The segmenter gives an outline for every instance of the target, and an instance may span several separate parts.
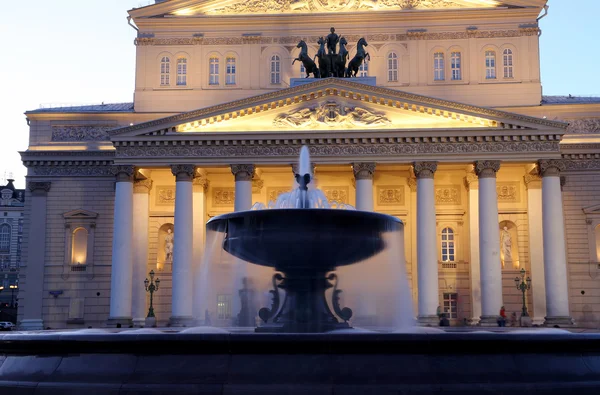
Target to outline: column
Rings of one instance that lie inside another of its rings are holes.
[[[542,214],[543,236],[543,254],[546,292],[546,303],[547,313],[545,325],[550,326],[558,325],[565,326],[572,325],[573,321],[569,314],[567,261],[566,256],[564,219],[560,175],[560,171],[565,171],[565,164],[559,160],[540,160],[538,165],[542,176]]]
[[[437,162],[415,162],[413,166],[415,175],[417,179],[417,265],[418,287],[418,321],[420,325],[438,325],[437,308],[440,304],[439,297],[438,258],[438,245],[436,233],[436,220],[434,186],[434,174],[437,169]]]
[[[373,192],[373,177],[376,166],[376,163],[372,162],[363,162],[361,163],[354,163],[352,165],[356,183],[356,209],[362,211],[374,211]]]
[[[468,192],[469,228],[470,263],[471,297],[472,306],[470,324],[475,325],[479,324],[481,313],[481,293],[479,235],[479,186],[478,179],[475,173],[470,170],[465,178],[465,182]]]
[[[24,281],[20,285],[19,300],[20,310],[23,309],[23,316],[19,323],[19,330],[40,330],[44,329],[42,312],[45,266],[46,240],[46,229],[47,195],[51,186],[51,182],[27,182],[27,188],[30,193],[31,209],[29,219],[27,259],[26,266],[21,268],[22,274],[24,274]]]
[[[134,326],[143,326],[147,315],[146,296],[146,292],[144,286],[144,281],[148,275],[147,270],[149,246],[148,237],[149,239],[149,195],[152,185],[152,180],[148,179],[136,181],[133,186],[133,249],[132,300],[132,316]]]
[[[134,166],[114,166],[113,171],[116,177],[116,184],[114,210],[112,255],[110,305],[110,312],[107,325],[112,326],[121,325],[127,327],[132,324],[132,283],[133,267],[132,263],[133,253],[132,249],[133,243],[133,182]]]
[[[193,181],[193,204],[194,208],[193,231],[193,280],[195,285],[193,287],[193,314],[196,319],[204,320],[203,302],[201,298],[203,294],[201,278],[201,270],[202,260],[205,248],[206,211],[206,194],[209,184],[205,171],[197,171],[197,176]]]
[[[250,210],[252,206],[252,179],[255,170],[255,166],[251,164],[236,164],[231,166],[231,171],[235,178],[235,190],[234,211],[236,212]]]
[[[193,187],[192,183],[196,168],[192,164],[171,165],[172,173],[176,178],[175,214],[174,219],[174,238],[172,280],[172,314],[169,321],[171,326],[190,326],[193,321],[193,272],[192,268],[193,252],[193,220],[194,216],[193,207]]]
[[[527,191],[529,241],[530,273],[532,280],[533,311],[530,313],[532,317],[532,323],[535,325],[543,325],[546,314],[546,295],[544,267],[543,238],[542,215],[542,179],[540,175],[536,174],[527,174],[524,179]]]
[[[474,163],[479,182],[479,247],[482,315],[480,321],[481,326],[496,326],[502,302],[502,284],[500,254],[500,244],[498,210],[498,205],[496,183],[496,174],[500,167],[500,161],[478,161]]]
[[[413,311],[418,313],[418,269],[417,264],[418,260],[417,255],[417,237],[415,224],[417,223],[417,181],[413,173],[407,181],[410,191],[410,201],[409,216],[410,226],[405,223],[405,233],[408,229],[410,232],[410,236],[411,254],[410,258],[411,262],[411,281],[413,304]]]

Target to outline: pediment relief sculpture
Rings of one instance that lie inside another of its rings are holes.
[[[242,2],[211,10],[206,13],[211,14],[240,14],[263,13],[309,12],[332,12],[366,10],[388,10],[395,9],[400,10],[423,9],[450,8],[464,8],[465,6],[449,0],[249,0],[251,1]]]
[[[343,106],[334,102],[328,102],[321,105],[317,106],[303,108],[289,113],[280,115],[274,119],[273,124],[275,127],[286,128],[318,128],[324,126],[334,128],[345,128],[362,127],[385,126],[390,125],[392,121],[383,114],[375,112],[361,107],[353,107]]]

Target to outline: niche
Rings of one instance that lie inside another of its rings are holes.
[[[165,270],[170,272],[172,269],[173,254],[174,242],[174,228],[173,224],[169,223],[165,223],[159,228],[158,233],[157,262],[157,271],[165,271]]]
[[[503,221],[499,223],[500,233],[500,257],[503,269],[510,270],[518,270],[520,267],[517,226],[512,221]]]

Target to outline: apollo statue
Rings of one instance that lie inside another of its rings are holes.
[[[172,261],[173,257],[173,245],[174,236],[171,229],[169,228],[166,235],[165,236],[165,261],[170,262]]]

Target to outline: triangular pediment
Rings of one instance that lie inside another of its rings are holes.
[[[596,204],[598,205],[595,205],[583,208],[583,210],[584,214],[589,215],[593,215],[600,216],[600,204]]]
[[[350,79],[329,78],[248,98],[180,114],[115,130],[109,132],[113,140],[136,136],[201,133],[206,134],[214,133],[303,132],[314,130],[332,132],[348,130],[380,131],[391,130],[442,130],[519,129],[524,130],[555,129],[556,134],[563,134],[567,124],[553,121],[409,93],[355,82]]]
[[[254,14],[311,13],[374,11],[406,11],[460,9],[472,9],[510,7],[542,7],[547,0],[407,0],[244,0],[202,0],[198,1],[184,0],[170,0],[140,8],[131,10],[130,13],[133,17],[180,16],[184,17],[204,15],[227,15]]]
[[[85,219],[92,220],[97,218],[99,214],[88,210],[81,209],[77,209],[65,213],[63,214],[63,218],[68,219]]]

